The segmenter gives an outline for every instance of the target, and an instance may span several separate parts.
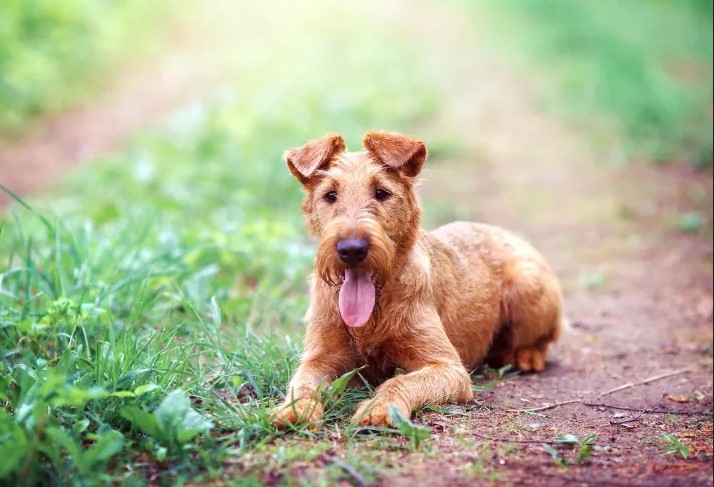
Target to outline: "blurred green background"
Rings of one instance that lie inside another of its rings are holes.
[[[185,69],[212,71],[211,83],[186,86],[188,95],[156,124],[125,134],[99,157],[54,181],[43,181],[29,194],[12,186],[13,172],[25,170],[0,157],[0,181],[13,203],[1,210],[0,249],[0,479],[7,484],[61,484],[144,483],[147,469],[159,462],[163,481],[219,475],[223,459],[246,454],[281,434],[270,425],[267,410],[279,398],[296,361],[302,314],[306,308],[305,281],[315,249],[303,230],[299,209],[300,189],[279,158],[282,151],[328,132],[341,132],[353,149],[367,129],[379,128],[427,135],[434,165],[474,155],[472,143],[450,132],[444,105],[458,106],[445,79],[458,74],[463,58],[477,58],[479,49],[521,68],[541,85],[537,102],[544,113],[561,120],[589,140],[594,150],[618,154],[603,158],[602,165],[656,163],[708,170],[712,162],[712,6],[706,1],[453,1],[442,7],[476,33],[471,46],[452,42],[453,52],[429,52],[420,36],[450,37],[449,30],[423,31],[431,23],[426,3],[385,5],[336,2],[144,2],[136,0],[1,0],[0,15],[0,150],[15,154],[42,132],[45,122],[80,107],[90,108],[127,69],[143,70],[168,56]],[[441,207],[436,201],[426,208],[429,223],[472,209]],[[351,404],[329,391],[328,417],[342,417]],[[698,208],[684,222],[696,232],[709,220]],[[111,132],[114,119],[91,121]],[[253,398],[244,404],[224,397]]]
[[[30,2],[22,0],[3,0],[0,11],[0,126],[4,132],[16,134],[24,129],[31,119],[86,100],[105,76],[117,68],[117,64],[149,41],[163,18],[171,13],[170,2],[162,0],[147,2],[136,0],[38,0]]]
[[[640,159],[656,162],[687,162],[699,166],[712,165],[712,1],[690,0],[674,2],[664,0],[573,2],[554,0],[516,0],[511,2],[493,2],[494,26],[509,26],[511,36],[504,36],[504,42],[527,62],[534,63],[556,82],[554,91],[548,93],[545,102],[589,129],[618,131],[629,153]]]

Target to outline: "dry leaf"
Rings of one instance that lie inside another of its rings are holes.
[[[687,403],[690,401],[688,397],[683,395],[667,395],[666,397],[668,400],[680,403]]]

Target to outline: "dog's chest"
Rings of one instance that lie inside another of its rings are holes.
[[[355,340],[355,348],[359,355],[363,364],[368,366],[360,372],[371,385],[377,385],[394,376],[395,372],[399,365],[394,359],[390,352],[392,348],[389,344],[385,343],[376,344],[368,342],[362,342]]]

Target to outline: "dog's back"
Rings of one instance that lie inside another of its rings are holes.
[[[441,270],[444,285],[437,287],[437,302],[442,303],[440,314],[447,333],[459,352],[465,365],[469,367],[484,359],[486,350],[491,349],[491,356],[499,363],[509,363],[524,370],[542,370],[548,344],[558,338],[562,320],[562,298],[558,281],[540,253],[525,240],[504,229],[484,224],[467,222],[454,222],[435,229],[429,235],[433,259],[440,261],[435,267]],[[492,338],[484,345],[484,336]]]

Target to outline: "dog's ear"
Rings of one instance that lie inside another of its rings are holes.
[[[413,177],[418,175],[427,157],[427,152],[424,142],[396,133],[392,133],[372,131],[365,134],[363,138],[364,147],[374,156],[388,166],[403,171],[406,176]]]
[[[332,159],[337,154],[345,151],[345,143],[343,138],[338,134],[330,134],[319,139],[310,141],[300,147],[289,150],[285,152],[284,156],[291,173],[303,184],[307,183],[317,170],[324,168]]]

